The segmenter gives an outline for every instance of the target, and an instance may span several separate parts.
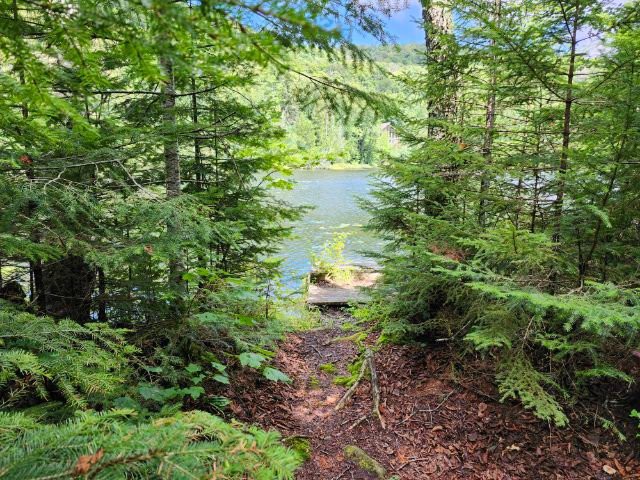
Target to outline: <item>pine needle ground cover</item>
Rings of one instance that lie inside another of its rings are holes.
[[[606,402],[607,396],[618,399],[618,393],[603,385],[591,388],[591,395],[564,410],[572,428],[559,428],[542,421],[516,401],[503,400],[495,382],[495,363],[479,354],[464,355],[451,343],[422,346],[410,345],[379,344],[379,333],[364,333],[365,340],[346,339],[355,322],[361,329],[375,326],[338,309],[323,310],[319,328],[291,335],[282,343],[274,364],[294,381],[286,385],[263,382],[257,373],[247,372],[226,392],[239,419],[279,430],[286,439],[302,439],[310,444],[310,456],[296,473],[297,480],[331,479],[336,477],[377,478],[358,461],[351,460],[348,452],[356,447],[386,470],[386,479],[396,475],[401,479],[443,478],[448,480],[514,478],[532,480],[546,477],[568,479],[600,478],[632,475],[640,466],[637,457],[636,424],[629,419],[629,406],[624,402]],[[367,347],[373,349],[381,401],[380,408],[386,429],[372,412],[371,382],[365,377],[344,407],[336,410],[336,406],[360,372],[362,356]],[[627,440],[621,443],[619,435],[626,435]]]

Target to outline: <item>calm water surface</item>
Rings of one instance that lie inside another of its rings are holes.
[[[284,261],[283,267],[285,282],[288,286],[295,286],[310,270],[312,253],[319,253],[336,233],[347,233],[344,256],[348,261],[359,264],[373,264],[372,260],[366,256],[366,251],[378,251],[383,243],[371,233],[363,231],[363,226],[367,223],[369,216],[358,204],[357,197],[367,198],[370,191],[371,172],[366,170],[350,171],[310,170],[299,170],[294,173],[293,178],[297,185],[291,190],[280,193],[278,196],[294,205],[308,205],[316,208],[307,213],[294,227],[294,238],[284,241],[280,254]]]

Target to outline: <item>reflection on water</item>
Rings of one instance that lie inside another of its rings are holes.
[[[311,269],[311,254],[321,251],[325,242],[330,241],[334,233],[347,233],[345,257],[348,261],[359,264],[373,264],[372,260],[367,258],[364,251],[378,251],[383,243],[371,233],[363,231],[362,227],[368,222],[368,214],[357,204],[357,197],[367,197],[371,188],[369,183],[371,172],[364,170],[355,171],[302,170],[294,172],[293,177],[297,184],[292,190],[279,193],[278,196],[294,205],[308,205],[316,208],[307,213],[294,227],[294,238],[288,239],[283,243],[280,255],[284,260],[283,267],[285,282],[292,287]]]

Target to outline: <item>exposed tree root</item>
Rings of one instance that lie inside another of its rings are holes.
[[[372,413],[378,418],[383,429],[387,427],[380,411],[380,392],[377,373],[375,367],[373,351],[368,347],[365,351],[363,361],[357,378],[353,385],[348,390],[337,404],[334,410],[339,410],[344,407],[354,394],[356,389],[364,377],[366,372],[368,371],[370,376],[373,405]],[[355,425],[360,423],[365,418],[361,418]]]

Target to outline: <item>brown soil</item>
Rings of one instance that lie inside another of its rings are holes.
[[[515,402],[500,403],[489,372],[480,360],[465,358],[464,373],[458,376],[451,373],[462,367],[447,347],[385,346],[374,355],[381,388],[381,410],[387,424],[386,430],[371,414],[370,384],[366,380],[359,386],[350,404],[340,411],[333,409],[347,389],[333,384],[334,375],[323,372],[319,365],[333,363],[341,375],[347,374],[346,366],[358,356],[358,349],[353,342],[334,340],[348,334],[338,327],[348,316],[336,310],[324,313],[325,328],[289,336],[281,346],[275,364],[294,380],[290,385],[269,383],[250,375],[243,377],[228,394],[232,400],[232,410],[238,419],[279,430],[283,436],[304,436],[310,440],[313,455],[297,473],[297,480],[376,479],[343,456],[345,445],[357,445],[388,469],[389,475],[398,475],[402,480],[427,479],[587,479],[640,478],[640,463],[634,452],[635,440],[620,444],[610,432],[594,425],[594,415],[580,417],[570,412],[571,428],[558,429],[541,422]],[[622,418],[628,416],[629,406],[624,406],[617,412],[599,407],[600,414],[609,418],[618,414]]]

